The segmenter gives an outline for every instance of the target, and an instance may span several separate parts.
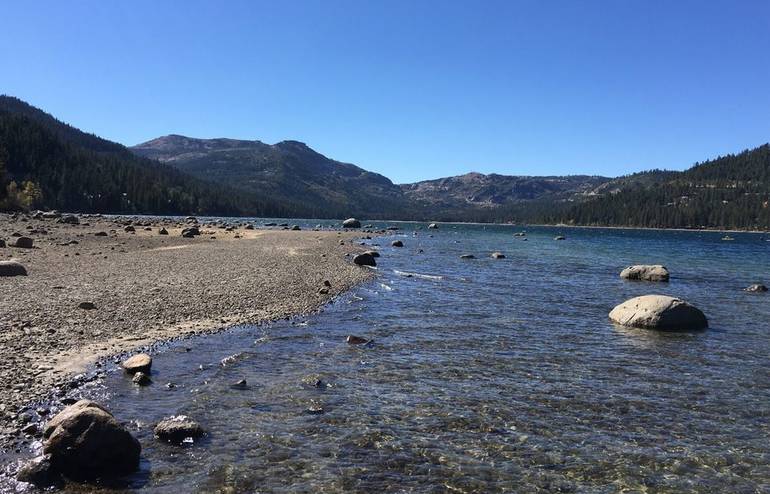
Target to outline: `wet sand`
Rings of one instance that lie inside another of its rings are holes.
[[[81,225],[58,224],[56,219],[37,219],[0,215],[0,237],[10,245],[0,249],[0,260],[18,260],[27,268],[28,276],[0,277],[0,419],[0,437],[19,436],[25,421],[25,405],[48,394],[53,387],[63,385],[100,358],[125,352],[157,341],[218,330],[238,324],[256,323],[313,312],[339,293],[373,276],[370,270],[353,265],[348,254],[359,250],[355,241],[362,233],[322,231],[248,230],[242,227],[227,231],[221,225],[200,225],[201,235],[194,238],[182,238],[181,231],[185,224],[172,220],[134,219],[135,232],[125,232],[126,218],[80,217]],[[34,239],[34,249],[12,247],[15,232]],[[78,307],[85,301],[96,305],[90,310]],[[168,235],[159,235],[161,225],[168,229]],[[325,281],[329,281],[328,293],[321,293]]]

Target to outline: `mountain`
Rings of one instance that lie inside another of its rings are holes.
[[[756,148],[695,164],[692,168],[681,172],[675,172],[655,170],[617,179],[606,184],[593,199],[574,205],[560,216],[561,221],[582,225],[651,227],[664,228],[770,229],[770,145],[766,144]]]
[[[611,181],[609,178],[597,176],[549,176],[539,177],[473,173],[462,175],[401,185],[405,198],[412,202],[416,210],[438,219],[461,219],[469,221],[529,221],[537,219],[544,212],[561,208],[576,201],[582,201],[596,194],[597,189]]]
[[[330,159],[298,141],[283,141],[272,145],[257,141],[226,139],[198,139],[177,135],[167,135],[130,148],[137,155],[158,160],[195,177],[234,187],[250,193],[257,193],[290,205],[308,217],[339,218],[353,215],[370,218],[401,218],[409,211],[401,189],[384,176],[367,171],[354,165]]]
[[[275,215],[285,211],[281,204],[237,192],[227,187],[215,186],[183,174],[171,167],[135,155],[121,145],[81,131],[18,99],[8,96],[0,96],[0,207],[6,209],[20,207],[44,207],[85,212],[180,214]]]

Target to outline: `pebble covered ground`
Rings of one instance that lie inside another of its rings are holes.
[[[0,215],[0,238],[8,245],[0,248],[0,260],[17,260],[27,268],[28,276],[0,277],[0,428],[0,444],[7,445],[24,440],[24,425],[30,418],[26,405],[50,392],[53,387],[62,385],[98,359],[166,339],[216,330],[237,324],[256,323],[312,312],[339,293],[371,276],[371,271],[352,264],[350,254],[358,250],[354,241],[360,234],[349,232],[246,229],[244,224],[199,224],[200,236],[185,239],[180,233],[193,222],[170,219],[79,217],[79,224],[65,224],[58,218],[36,218],[26,215]],[[19,235],[34,239],[33,249],[13,247]],[[158,233],[164,227],[168,235]]]

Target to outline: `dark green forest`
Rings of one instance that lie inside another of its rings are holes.
[[[138,157],[121,145],[81,132],[14,98],[0,96],[0,204],[5,209],[53,208],[77,212],[183,214],[241,215],[275,216],[294,212],[277,203],[193,178],[158,162]]]
[[[699,163],[684,172],[668,172],[662,180],[629,180],[617,191],[609,192],[594,200],[590,200],[574,205],[562,214],[542,218],[554,222],[562,222],[579,225],[650,227],[655,228],[708,228],[731,229],[770,229],[770,145],[766,144],[757,148]]]

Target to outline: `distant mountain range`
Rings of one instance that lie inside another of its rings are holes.
[[[352,215],[364,217],[400,217],[408,211],[400,188],[385,177],[350,164],[329,159],[299,141],[284,141],[271,145],[258,141],[226,139],[197,139],[176,135],[168,135],[135,146],[130,149],[141,156],[158,160],[192,176],[236,188],[246,193],[267,197],[292,206],[297,211],[308,217],[344,217]]]
[[[537,177],[474,173],[396,186],[387,178],[354,165],[333,160],[296,141],[283,141],[275,144],[233,139],[199,139],[176,135],[165,136],[128,148],[79,130],[16,98],[0,95],[0,207],[18,207],[23,195],[16,190],[40,190],[41,194],[25,198],[36,206],[88,212],[224,215],[337,218],[356,216],[371,219],[406,219],[430,221],[483,221],[529,223],[558,223],[613,226],[770,229],[770,146],[766,145],[699,164],[683,172],[656,170],[615,178],[585,175]]]

